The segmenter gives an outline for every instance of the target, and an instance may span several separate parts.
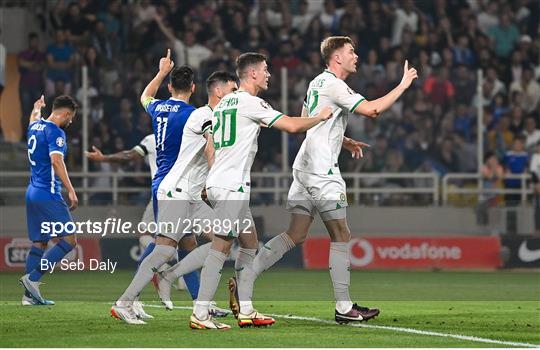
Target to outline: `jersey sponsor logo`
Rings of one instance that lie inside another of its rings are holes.
[[[518,257],[524,262],[532,262],[538,260],[540,260],[540,249],[533,250],[529,249],[527,245],[527,241],[526,240],[521,243],[521,244],[518,251]]]
[[[63,138],[64,137],[58,137],[56,140],[56,145],[59,147],[63,147],[65,143],[65,142]]]
[[[346,197],[345,193],[340,193],[339,197],[341,202],[345,202],[347,198]]]

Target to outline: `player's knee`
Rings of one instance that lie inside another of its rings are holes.
[[[34,241],[33,244],[33,246],[42,250],[46,250],[47,248],[47,242],[43,241]]]
[[[305,240],[307,236],[308,232],[307,230],[296,230],[292,231],[288,230],[286,233],[294,243],[295,245],[299,245],[303,243]]]
[[[77,242],[76,235],[67,235],[69,236],[62,237],[62,241],[63,240],[69,244],[73,247],[75,247],[77,246]]]
[[[186,251],[190,251],[194,250],[197,246],[197,242],[195,236],[191,235],[192,236],[185,237],[181,239],[178,245],[179,248],[184,250]]]

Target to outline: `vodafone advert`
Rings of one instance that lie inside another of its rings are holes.
[[[457,269],[484,268],[496,268],[501,267],[502,263],[500,256],[500,240],[495,237],[469,237],[454,236],[450,237],[371,237],[353,238],[349,245],[351,268],[360,269],[442,268]],[[315,269],[328,269],[328,258],[330,243],[330,239],[325,237],[307,239],[303,245],[304,267]]]

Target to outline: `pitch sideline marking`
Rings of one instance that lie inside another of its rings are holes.
[[[457,334],[428,331],[421,330],[410,328],[376,325],[358,324],[344,324],[347,326],[356,328],[379,329],[405,333],[424,335],[450,338],[475,342],[495,344],[519,347],[540,348],[540,345],[528,343],[504,341],[493,339]],[[307,321],[333,325],[337,325],[336,322],[313,317],[307,317],[291,315],[266,314],[273,317],[296,320]],[[192,307],[184,306],[174,306],[173,309],[192,310]],[[144,304],[145,307],[158,308],[163,308],[164,306],[160,305]]]

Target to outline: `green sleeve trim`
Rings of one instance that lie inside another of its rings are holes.
[[[272,126],[276,121],[282,117],[283,117],[283,113],[281,113],[275,117],[268,125],[268,127],[272,127]]]
[[[210,124],[209,126],[208,126],[202,130],[203,132],[203,134],[209,131],[211,132],[209,133],[212,133],[211,126]]]
[[[147,111],[148,107],[148,105],[152,102],[156,100],[155,98],[151,97],[147,97],[142,103],[143,106],[146,111]]]
[[[358,102],[353,105],[353,106],[349,111],[349,112],[353,112],[357,107],[359,104],[365,100],[365,98],[361,98]]]

